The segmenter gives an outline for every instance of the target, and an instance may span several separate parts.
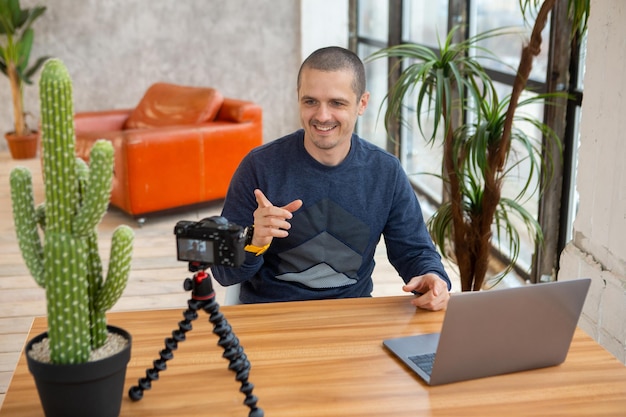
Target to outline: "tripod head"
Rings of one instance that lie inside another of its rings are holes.
[[[194,273],[193,278],[186,278],[183,284],[183,288],[187,291],[193,291],[191,296],[193,300],[204,301],[215,297],[215,293],[213,287],[211,277],[206,271],[211,265],[207,263],[189,262],[189,271]]]

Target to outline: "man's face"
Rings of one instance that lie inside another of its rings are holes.
[[[346,157],[350,149],[350,139],[356,123],[357,117],[363,113],[367,105],[370,94],[366,92],[362,97],[358,97],[352,88],[353,74],[350,70],[330,71],[322,71],[309,68],[304,68],[301,73],[298,95],[301,123],[305,131],[305,147],[309,154],[319,162],[326,165],[337,165]]]

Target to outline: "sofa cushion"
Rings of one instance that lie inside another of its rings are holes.
[[[165,83],[156,83],[150,87],[124,124],[124,129],[152,128],[169,126],[186,125],[206,122],[215,119],[224,99],[220,92],[212,88],[195,87],[183,86]]]

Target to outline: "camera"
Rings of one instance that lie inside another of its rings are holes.
[[[210,265],[216,265],[232,267],[237,267],[241,265],[245,257],[244,249],[246,236],[245,229],[237,224],[231,223],[225,218],[220,216],[212,216],[196,222],[190,221],[179,221],[173,229],[177,239],[177,260],[186,261]]]

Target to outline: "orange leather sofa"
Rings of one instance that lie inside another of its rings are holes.
[[[97,139],[104,138],[112,141],[115,151],[114,176],[110,203],[143,222],[145,214],[224,198],[232,176],[243,157],[252,149],[262,143],[262,108],[255,103],[223,97],[217,90],[211,88],[191,87],[162,83],[158,83],[151,86],[135,109],[116,110],[79,113],[75,114],[76,146],[77,155],[87,161],[91,147]]]

